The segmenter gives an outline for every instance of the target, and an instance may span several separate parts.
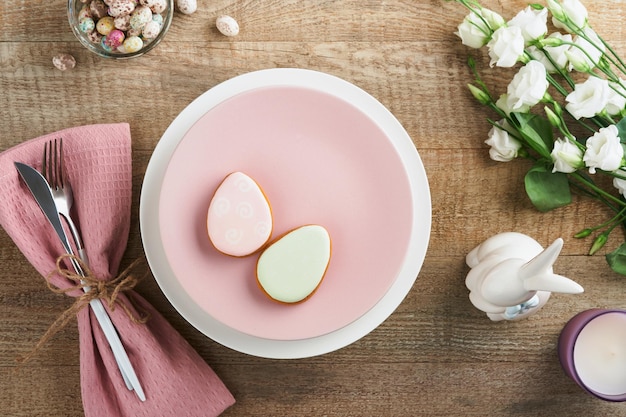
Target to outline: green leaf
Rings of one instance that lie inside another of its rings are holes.
[[[527,113],[511,113],[511,117],[519,133],[525,140],[529,147],[530,147],[541,156],[545,158],[550,158],[550,154],[553,147],[554,139],[552,127],[548,120],[538,115]]]
[[[539,163],[529,170],[525,177],[525,186],[526,192],[534,206],[541,212],[545,212],[567,205],[571,203],[571,193],[568,180],[567,175],[559,172],[553,173],[543,164]]]
[[[616,126],[618,130],[618,135],[622,144],[626,143],[626,118],[622,118],[616,125]]]
[[[626,276],[626,243],[624,243],[614,251],[606,255],[607,262],[613,271]]]

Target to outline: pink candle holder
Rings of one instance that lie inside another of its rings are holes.
[[[558,354],[561,365],[565,373],[579,385],[582,389],[598,398],[608,401],[621,402],[626,401],[626,311],[614,309],[590,309],[582,312],[570,319],[561,332],[558,342]]]

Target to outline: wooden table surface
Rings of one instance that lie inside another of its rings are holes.
[[[67,127],[102,122],[129,122],[132,135],[134,195],[130,238],[125,256],[125,263],[143,254],[138,215],[140,187],[151,154],[168,125],[196,97],[222,81],[258,69],[293,67],[322,71],[350,81],[373,95],[397,117],[413,140],[427,170],[432,196],[432,231],[426,259],[413,288],[395,312],[369,335],[336,352],[302,360],[271,360],[246,355],[222,346],[195,330],[170,305],[152,278],[141,283],[137,290],[159,310],[215,370],[238,401],[224,416],[573,416],[626,416],[624,405],[603,402],[586,394],[562,373],[556,353],[557,338],[566,321],[581,310],[597,307],[626,308],[626,278],[610,271],[602,255],[622,242],[618,232],[599,255],[586,256],[591,241],[572,238],[579,229],[603,222],[608,213],[597,203],[576,196],[573,205],[547,214],[536,212],[525,195],[522,178],[529,165],[523,160],[499,164],[489,159],[486,145],[489,111],[475,103],[465,86],[472,78],[465,61],[469,51],[453,33],[466,13],[461,5],[437,0],[252,1],[246,0],[200,0],[197,13],[187,16],[177,13],[165,41],[142,58],[121,62],[99,58],[80,46],[68,26],[64,1],[27,2],[20,0],[5,0],[0,3],[0,145],[1,151],[32,138]],[[67,326],[31,361],[17,371],[15,357],[29,351],[48,326],[70,302],[50,292],[3,230],[0,234],[0,386],[0,416],[81,416],[77,326]],[[554,295],[541,312],[524,321],[494,323],[471,305],[465,284],[467,252],[486,238],[503,230],[529,233],[544,246],[563,236],[565,247],[554,269],[578,282],[585,287],[584,295]],[[625,27],[626,10],[620,0],[587,1],[592,26],[619,51],[626,54]],[[215,17],[226,13],[236,18],[242,28],[238,37],[226,38],[214,28]],[[484,5],[510,18],[525,6],[526,2],[485,0]],[[62,73],[51,65],[52,56],[63,51],[77,59],[77,68]],[[511,73],[484,69],[493,84],[504,89]],[[482,66],[486,63],[484,51],[477,55]]]

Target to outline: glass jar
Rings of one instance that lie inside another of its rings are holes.
[[[123,59],[141,56],[157,46],[166,34],[172,21],[174,10],[174,0],[108,0],[68,0],[67,7],[69,24],[73,32],[82,45],[92,52],[102,57],[108,58]]]

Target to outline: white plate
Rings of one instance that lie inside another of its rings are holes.
[[[261,357],[289,359],[314,356],[330,352],[348,345],[364,336],[381,324],[398,306],[410,290],[421,268],[427,248],[431,223],[431,204],[427,178],[422,163],[411,139],[394,116],[373,97],[354,85],[331,75],[303,69],[271,69],[241,75],[216,86],[193,101],[171,124],[156,147],[147,169],[142,189],[140,208],[140,221],[142,238],[147,258],[157,282],[170,302],[187,321],[210,338],[234,350]],[[395,280],[387,291],[375,305],[354,321],[332,332],[318,336],[296,340],[278,340],[259,337],[233,329],[209,314],[195,302],[178,280],[167,258],[160,227],[159,208],[161,188],[171,159],[178,145],[195,123],[214,107],[239,94],[261,88],[275,86],[288,86],[308,88],[334,96],[351,104],[372,120],[385,134],[397,152],[408,178],[412,204],[412,217],[420,221],[412,221],[410,237],[405,256]]]

